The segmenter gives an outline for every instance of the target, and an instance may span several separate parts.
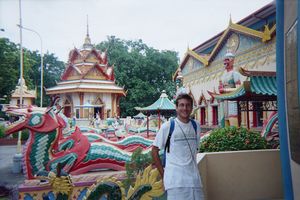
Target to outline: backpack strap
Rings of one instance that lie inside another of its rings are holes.
[[[170,152],[169,148],[170,150],[170,140],[175,127],[175,123],[174,119],[171,119],[170,122],[170,127],[168,136],[165,147],[165,152],[167,149],[167,152]]]
[[[195,131],[196,136],[197,134],[197,124],[196,123],[192,118],[191,121],[193,127]]]

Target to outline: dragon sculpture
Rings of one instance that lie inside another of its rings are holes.
[[[160,199],[164,193],[162,181],[159,177],[159,173],[157,169],[152,169],[151,164],[138,174],[133,185],[129,187],[129,189],[125,190],[123,183],[115,177],[106,177],[96,180],[92,185],[86,186],[80,186],[83,185],[73,182],[73,178],[68,174],[62,172],[60,164],[59,163],[55,172],[50,172],[43,175],[38,175],[37,179],[43,181],[43,184],[39,186],[39,190],[29,192],[21,191],[20,194],[19,199],[34,200],[34,199],[55,200],[66,200],[70,199],[79,200],[105,199],[116,200],[133,200],[144,199],[142,200]]]
[[[132,152],[139,148],[147,149],[148,148],[152,145],[153,142],[154,141],[140,136],[134,135],[127,136],[127,137],[121,140],[117,141],[112,141],[99,134],[91,132],[87,132],[82,134],[86,136],[90,142],[103,142],[111,144],[121,149]],[[81,131],[81,126],[80,129]]]
[[[103,169],[124,170],[126,162],[130,161],[132,153],[133,146],[130,147],[131,151],[128,151],[128,146],[121,143],[116,144],[116,143],[104,141],[98,142],[89,142],[88,137],[82,134],[79,128],[76,128],[72,134],[66,138],[63,137],[62,130],[66,125],[65,121],[54,111],[53,106],[45,109],[34,107],[20,109],[8,110],[7,113],[11,115],[18,116],[19,120],[10,125],[6,131],[6,134],[10,134],[24,129],[28,129],[30,133],[29,138],[23,150],[24,167],[24,171],[28,179],[33,179],[38,172],[43,171],[51,171],[55,170],[58,163],[61,163],[64,171],[73,175],[81,174],[96,169]],[[143,148],[143,154],[149,153],[151,150],[151,146]]]

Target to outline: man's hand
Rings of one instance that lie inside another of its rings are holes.
[[[159,155],[159,151],[158,147],[154,146],[152,148],[152,156],[154,163],[156,166],[161,176],[161,177],[163,181],[164,173],[164,169],[163,169]]]

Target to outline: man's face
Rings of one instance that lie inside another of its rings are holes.
[[[176,106],[177,115],[181,118],[184,119],[188,119],[192,111],[192,105],[190,101],[186,99],[179,99],[178,102],[178,106]]]

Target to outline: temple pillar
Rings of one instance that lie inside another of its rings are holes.
[[[253,108],[252,111],[249,112],[249,116],[250,120],[249,118],[250,124],[250,128],[253,127],[254,127],[254,123],[253,118],[254,120],[253,114],[254,116],[254,110],[253,112],[254,108],[253,102],[250,102],[250,105],[252,106],[249,106]]]
[[[208,116],[207,120],[208,122],[208,126],[212,126],[213,125],[213,121],[211,120],[213,120],[212,113],[212,107],[210,103],[208,107],[207,106],[208,110],[207,108]]]
[[[84,101],[84,93],[80,92],[79,93],[80,106],[82,106]],[[80,112],[79,110],[80,116],[80,118],[83,118],[83,107],[80,107]]]
[[[267,111],[263,111],[263,124],[268,118],[268,112]]]
[[[247,121],[246,117],[247,119],[247,114],[244,110],[241,115],[242,116],[241,127],[246,127],[246,119]]]
[[[116,94],[112,94],[111,96],[112,96],[111,100],[112,110],[111,108],[111,113],[112,117],[116,117],[117,113],[116,112]]]
[[[205,117],[206,115],[205,120],[205,125],[209,126],[207,125],[209,124],[208,121],[208,106],[206,106],[205,109]]]

